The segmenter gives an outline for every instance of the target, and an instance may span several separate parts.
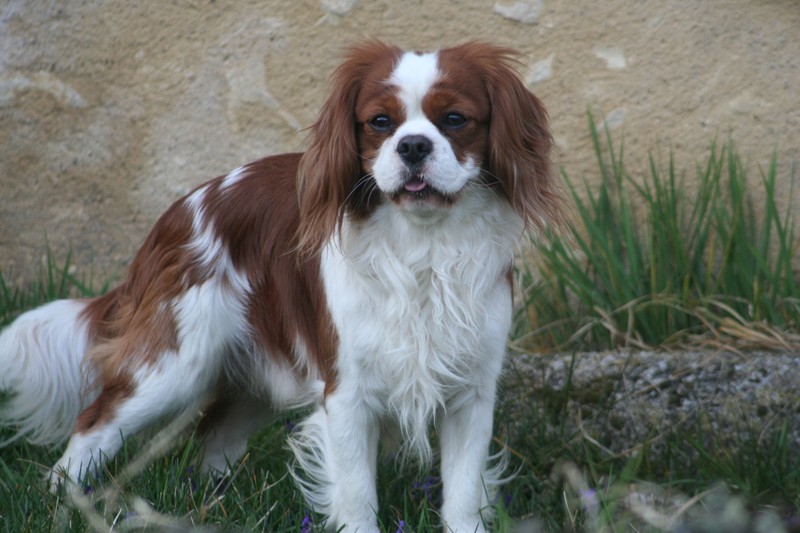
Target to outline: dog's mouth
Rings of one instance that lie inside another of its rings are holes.
[[[422,177],[416,177],[416,176],[405,182],[403,188],[404,191],[412,194],[419,193],[429,188],[428,184],[425,181]]]
[[[455,199],[452,194],[444,193],[433,186],[421,175],[412,175],[405,179],[403,183],[397,190],[390,194],[391,200],[396,203],[402,203],[411,202],[415,203],[422,202],[432,202],[438,205],[449,205],[453,203]]]

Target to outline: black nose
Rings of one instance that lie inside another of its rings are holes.
[[[397,146],[397,152],[406,163],[415,164],[420,162],[432,152],[433,144],[431,140],[422,135],[409,135],[401,138]]]

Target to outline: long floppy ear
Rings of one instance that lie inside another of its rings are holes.
[[[316,253],[341,225],[348,196],[361,178],[362,172],[356,128],[355,105],[362,81],[377,62],[400,55],[398,49],[375,40],[358,43],[348,50],[343,63],[337,68],[332,77],[330,93],[320,112],[318,119],[310,129],[310,146],[301,158],[298,171],[298,189],[300,213],[299,247],[302,252]]]
[[[554,141],[549,130],[549,118],[541,101],[528,90],[513,67],[517,53],[513,50],[484,43],[472,43],[483,67],[491,106],[491,115],[488,157],[488,169],[499,183],[511,204],[525,222],[527,227],[533,226],[537,230],[553,229],[560,230],[566,226],[563,196],[551,158]]]

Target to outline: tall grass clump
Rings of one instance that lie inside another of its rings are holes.
[[[779,208],[777,199],[778,167],[775,155],[759,180],[749,180],[731,140],[720,148],[712,142],[707,160],[697,167],[691,192],[676,169],[672,153],[665,169],[650,155],[648,172],[640,177],[631,176],[624,167],[622,142],[617,149],[607,129],[601,136],[590,112],[589,125],[601,179],[601,187],[578,186],[564,175],[575,209],[575,223],[569,234],[536,244],[535,258],[522,275],[525,295],[518,323],[518,345],[524,349],[600,349],[623,346],[646,348],[654,346],[703,343],[733,347],[780,348],[800,342],[797,332],[800,321],[799,282],[791,260],[799,245],[795,239],[791,205]]]

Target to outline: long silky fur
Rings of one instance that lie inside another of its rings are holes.
[[[35,444],[53,444],[62,442],[69,436],[78,415],[94,398],[96,392],[92,386],[94,379],[93,373],[83,361],[90,344],[87,322],[80,316],[86,304],[78,300],[58,300],[23,314],[0,334],[0,391],[9,396],[0,406],[0,419],[4,424],[13,425],[17,433],[1,443],[0,447],[23,437]]]

